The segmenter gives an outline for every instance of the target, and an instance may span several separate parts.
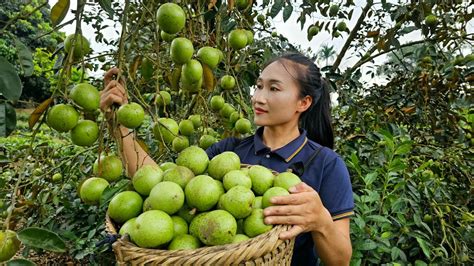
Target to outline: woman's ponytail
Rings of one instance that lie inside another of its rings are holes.
[[[333,149],[334,145],[334,134],[332,126],[331,116],[331,112],[330,97],[328,83],[323,79],[321,79],[321,94],[318,100],[313,98],[313,103],[311,107],[301,115],[300,121],[301,127],[305,129],[307,133],[308,138],[320,144],[329,148]]]

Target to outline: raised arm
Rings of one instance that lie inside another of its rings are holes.
[[[112,106],[114,105],[122,105],[128,103],[125,79],[121,78],[120,82],[112,78],[119,74],[120,70],[116,68],[111,68],[104,76],[104,84],[105,88],[100,92],[100,106],[101,110],[107,118],[109,131],[114,138],[119,148],[119,154],[125,167],[126,167],[128,176],[132,178],[137,169],[146,164],[155,165],[157,164],[143,149],[135,140],[134,132],[120,125],[114,125],[113,120],[113,115],[114,117]]]

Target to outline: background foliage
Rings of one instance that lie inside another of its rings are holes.
[[[220,48],[226,57],[215,72],[209,72],[201,94],[190,96],[177,89],[176,70],[169,57],[169,44],[160,39],[153,14],[162,1],[131,1],[127,6],[117,2],[99,1],[84,11],[85,1],[79,1],[75,9],[77,31],[82,23],[92,24],[96,32],[96,41],[114,46],[113,50],[100,54],[93,53],[79,62],[70,62],[62,50],[54,52],[65,36],[53,30],[46,39],[36,37],[52,30],[46,3],[35,0],[22,5],[23,1],[8,1],[0,13],[0,33],[0,53],[22,73],[18,63],[18,52],[10,36],[15,36],[33,51],[34,72],[32,76],[21,80],[25,89],[37,87],[38,91],[24,90],[23,97],[42,99],[52,92],[56,102],[68,101],[67,91],[73,84],[85,80],[100,86],[101,81],[90,78],[79,69],[118,66],[127,74],[130,98],[142,104],[151,113],[150,120],[136,132],[156,159],[162,161],[173,159],[177,155],[171,149],[157,142],[151,132],[150,123],[163,116],[171,117],[178,121],[193,113],[203,114],[205,125],[192,141],[209,132],[220,138],[235,134],[232,123],[208,110],[207,101],[213,95],[220,94],[240,112],[250,119],[249,94],[262,64],[274,55],[289,50],[300,50],[276,32],[272,19],[280,14],[285,22],[291,15],[297,16],[302,30],[314,25],[321,32],[328,32],[335,38],[346,37],[346,42],[333,60],[328,46],[320,53],[323,70],[338,96],[338,105],[333,109],[334,125],[338,137],[336,150],[344,158],[351,172],[356,202],[356,214],[351,223],[354,265],[383,264],[472,264],[473,227],[472,198],[474,109],[472,103],[472,82],[474,78],[474,61],[472,53],[473,34],[468,29],[468,23],[472,21],[472,5],[462,1],[441,2],[431,1],[400,3],[366,1],[357,5],[350,1],[337,2],[339,12],[331,13],[331,1],[250,1],[250,6],[238,9],[236,1],[180,1],[188,14],[187,26],[181,34],[192,40],[196,48],[206,45]],[[20,114],[19,128],[9,137],[0,139],[0,198],[4,199],[0,206],[5,227],[19,229],[34,225],[54,231],[67,243],[67,255],[74,260],[86,262],[111,262],[113,256],[106,246],[95,245],[105,239],[104,220],[106,204],[113,192],[127,188],[127,180],[117,183],[107,190],[100,206],[88,206],[81,203],[76,191],[80,182],[91,175],[91,166],[100,151],[116,149],[105,134],[99,145],[85,149],[72,145],[66,135],[55,133],[40,121],[32,130],[27,127],[25,114]],[[226,35],[236,27],[255,31],[255,43],[243,50],[234,52],[226,44]],[[218,77],[228,73],[234,75],[239,84],[237,92],[224,92],[217,85]],[[125,26],[120,40],[101,34],[110,24],[104,23],[107,17]],[[156,103],[156,97],[160,90],[168,90],[174,99],[166,109]],[[384,66],[367,70],[363,66],[381,55],[390,55]],[[344,70],[340,68],[341,62],[350,54],[358,61]],[[413,32],[419,32],[419,40],[401,43],[402,38]],[[356,13],[357,19],[353,27],[344,29],[337,24],[353,19]],[[363,82],[366,76],[385,80],[379,84]],[[24,257],[31,256],[30,249],[42,253],[41,249],[28,246],[23,252]],[[434,25],[428,25],[426,18],[433,14],[438,19]],[[62,180],[54,183],[50,176],[61,172]],[[318,57],[317,51],[302,51],[314,58]],[[142,75],[150,66],[153,76]],[[145,58],[153,62],[152,66],[142,64]]]
[[[2,3],[2,9],[0,9],[0,27],[3,33],[0,39],[0,55],[6,58],[10,63],[15,64],[18,59],[18,48],[15,39],[24,44],[32,53],[34,68],[32,75],[21,75],[24,90],[21,99],[39,102],[44,100],[51,95],[51,87],[56,81],[53,70],[54,63],[56,58],[53,54],[59,44],[61,44],[64,37],[64,33],[53,30],[50,20],[50,9],[46,1],[34,0],[30,1],[16,0],[7,0]],[[13,23],[9,24],[10,20]]]

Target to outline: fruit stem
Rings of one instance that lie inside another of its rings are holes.
[[[197,95],[193,95],[190,105],[185,116],[185,117],[189,117],[191,115],[192,111],[193,110],[195,105],[197,101],[198,96]]]
[[[10,220],[12,216],[13,212],[13,211],[15,208],[16,201],[16,197],[18,193],[19,185],[25,175],[25,171],[19,171],[19,176],[15,184],[14,190],[12,194],[11,203],[7,210],[8,214],[4,222],[4,228],[5,230],[9,230]],[[26,164],[27,160],[24,160],[23,163],[22,168],[26,170]]]

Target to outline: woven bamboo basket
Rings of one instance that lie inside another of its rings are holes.
[[[289,230],[290,226],[286,225],[276,225],[268,232],[239,243],[208,247],[204,247],[193,250],[166,250],[141,248],[132,243],[127,235],[120,238],[112,245],[117,261],[117,265],[272,265],[290,265],[292,257],[295,238],[283,241],[279,238],[279,234],[284,231]],[[107,214],[106,219],[106,231],[110,234],[117,235],[118,230],[113,222]],[[241,164],[241,168],[248,168],[253,165]],[[275,175],[279,173],[272,171]]]
[[[128,235],[123,236],[112,245],[118,265],[290,265],[293,252],[294,239],[282,241],[278,236],[281,232],[287,230],[289,226],[277,225],[270,231],[240,243],[201,248],[193,250],[166,250],[141,248],[129,241]],[[117,229],[112,221],[107,214],[106,221],[106,230],[111,234],[117,234]]]

